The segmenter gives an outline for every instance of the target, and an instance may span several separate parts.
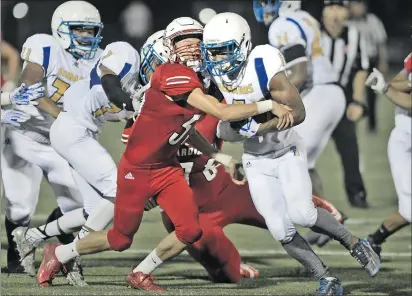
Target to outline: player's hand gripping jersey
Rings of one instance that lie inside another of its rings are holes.
[[[99,128],[103,126],[106,121],[117,121],[126,118],[134,113],[118,107],[109,100],[101,84],[101,79],[102,74],[100,68],[101,65],[120,77],[124,90],[128,93],[128,85],[134,85],[128,82],[136,79],[140,63],[139,54],[129,43],[123,42],[115,42],[107,45],[100,59],[91,72],[89,78],[74,84],[67,92],[65,96],[64,110],[79,123],[85,126],[93,132],[97,132]]]
[[[171,97],[175,97],[189,93],[197,88],[203,89],[203,86],[195,72],[189,67],[177,64],[172,64],[166,63],[157,68],[151,80],[151,86],[146,92],[144,101],[131,133],[129,137],[128,144],[124,153],[124,157],[129,163],[138,167],[147,167],[158,168],[174,164],[179,165],[177,158],[177,152],[180,146],[189,136],[192,129],[201,116],[200,111],[187,104],[185,100],[173,101]]]
[[[320,23],[308,13],[304,11],[291,11],[286,13],[274,20],[269,29],[268,38],[271,45],[281,50],[286,60],[286,68],[289,68],[298,63],[305,61],[309,62],[309,72],[308,79],[305,83],[305,88],[310,88],[312,84],[323,84],[336,82],[337,78],[330,61],[324,54],[322,49],[321,40]]]
[[[83,59],[77,59],[71,54],[62,48],[58,42],[50,35],[44,34],[36,34],[27,39],[22,48],[21,57],[25,62],[23,67],[26,67],[28,62],[40,65],[44,71],[44,76],[47,86],[47,95],[52,101],[61,106],[66,92],[75,82],[83,79],[89,76],[91,70],[95,65],[103,51],[99,48],[94,58],[89,60]],[[22,129],[35,140],[43,142],[47,140],[50,127],[54,119],[46,113],[33,106],[18,106],[17,109],[24,111],[33,116],[32,118],[22,125]]]

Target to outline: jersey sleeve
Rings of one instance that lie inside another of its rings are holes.
[[[271,26],[269,30],[269,41],[271,45],[279,49],[283,55],[286,63],[285,67],[288,68],[298,63],[307,61],[308,59],[306,52],[307,40],[302,28],[298,23],[292,20],[280,19],[281,23],[277,24]]]
[[[203,91],[203,85],[200,80],[196,72],[195,72],[189,67],[179,64],[175,64],[165,63],[160,66],[156,70],[151,80],[151,84],[152,88],[157,89],[161,91],[170,96],[177,96],[185,94],[192,91],[197,88],[201,88]]]
[[[129,73],[136,73],[140,66],[140,60],[138,52],[127,42],[115,42],[106,46],[105,50],[103,52],[99,61],[99,67],[97,67],[97,73],[101,78],[101,70],[98,68],[102,65],[112,71],[122,79]]]
[[[263,45],[255,48],[258,52],[256,53],[256,57],[254,62],[257,76],[262,80],[262,77],[267,77],[267,82],[266,86],[268,90],[270,81],[274,76],[280,72],[285,72],[285,60],[281,52],[277,49],[269,45]]]
[[[45,77],[52,72],[53,66],[53,61],[58,57],[51,57],[55,46],[59,46],[55,41],[52,36],[45,34],[37,34],[28,38],[23,45],[21,53],[21,57],[25,63],[24,68],[27,63],[28,62],[37,64],[43,67]]]

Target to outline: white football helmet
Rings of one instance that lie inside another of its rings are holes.
[[[166,27],[164,35],[164,45],[170,50],[170,61],[174,63],[182,63],[194,69],[194,71],[200,71],[202,67],[202,59],[200,47],[200,43],[203,35],[203,26],[195,20],[189,17],[181,17],[174,20]],[[176,42],[186,39],[187,38],[198,38],[200,42],[196,42],[176,47]]]
[[[141,79],[144,84],[146,84],[150,81],[147,77],[148,73],[153,73],[156,67],[168,61],[170,54],[169,49],[164,46],[164,34],[165,30],[160,30],[150,36],[142,47],[140,51],[141,63],[140,71],[139,71]]]
[[[244,64],[247,59],[252,48],[250,27],[245,19],[237,14],[229,12],[215,15],[205,26],[201,48],[204,61],[209,72],[214,76],[221,76],[226,85],[233,85],[242,78],[245,69]]]
[[[294,1],[270,0],[253,0],[253,7],[255,15],[258,22],[263,22],[267,25],[270,25],[277,17],[281,16],[286,13],[292,11],[297,11],[301,9],[301,1],[298,0]]]
[[[59,6],[53,13],[51,25],[53,37],[58,41],[63,48],[69,50],[76,58],[93,59],[101,41],[101,32],[103,28],[103,24],[101,20],[100,14],[96,7],[85,1],[67,1]],[[73,28],[94,28],[94,36],[83,36],[72,32]]]

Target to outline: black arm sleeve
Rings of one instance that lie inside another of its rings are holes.
[[[125,109],[130,111],[134,111],[133,107],[132,100],[122,89],[120,78],[118,76],[110,74],[105,74],[101,79],[101,83],[104,90],[110,102],[111,102],[121,109]]]
[[[298,44],[288,47],[284,47],[280,49],[280,50],[283,55],[285,59],[286,64],[287,64],[299,58],[304,58],[306,57],[306,53],[305,48],[304,46],[300,44]]]

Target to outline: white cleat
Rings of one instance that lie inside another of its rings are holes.
[[[83,273],[83,269],[80,262],[80,257],[76,257],[76,258],[67,263],[66,266],[67,272],[66,277],[70,285],[75,286],[81,287],[88,286],[84,279]]]
[[[25,272],[29,275],[33,277],[36,275],[36,272],[34,264],[35,260],[35,251],[37,246],[35,241],[29,240],[25,238],[28,227],[19,227],[14,229],[12,233],[13,237],[13,241],[17,244],[17,250],[20,256],[20,262],[23,267]]]

